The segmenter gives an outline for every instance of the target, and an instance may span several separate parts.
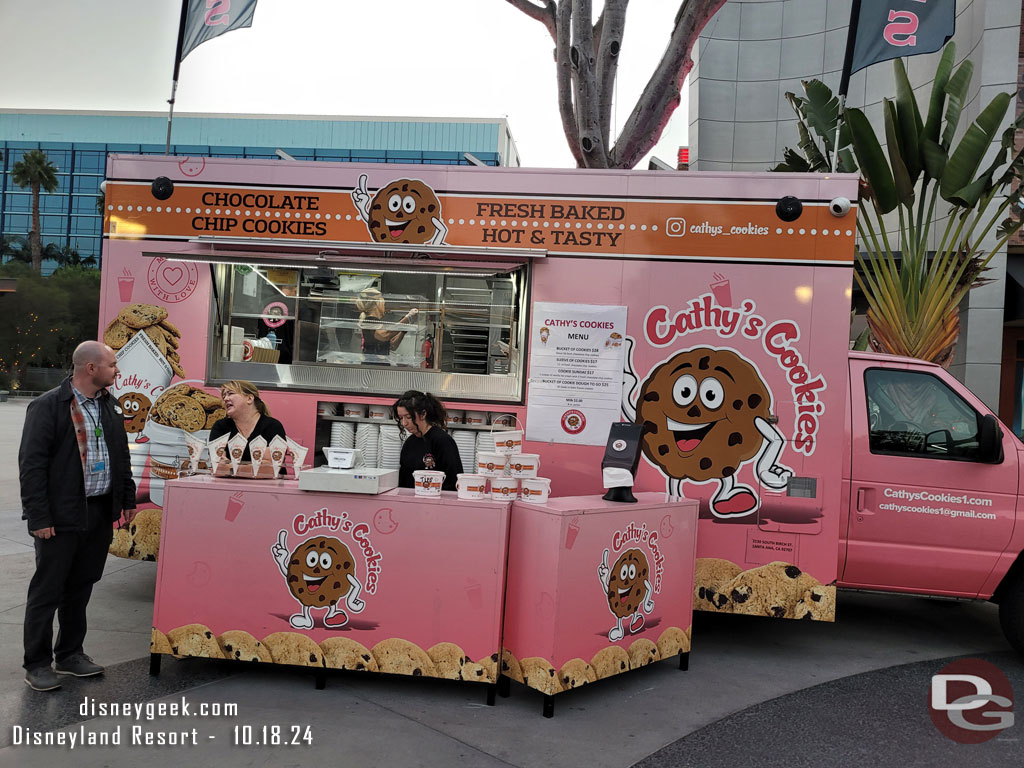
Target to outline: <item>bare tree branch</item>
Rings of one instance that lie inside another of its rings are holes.
[[[565,137],[578,167],[587,167],[580,147],[579,135],[573,103],[571,51],[571,19],[573,8],[571,0],[563,0],[557,7],[556,72],[559,109]]]
[[[597,81],[599,93],[600,125],[601,136],[606,147],[610,147],[610,126],[618,59],[623,37],[628,0],[606,0],[605,7],[597,25],[601,27],[600,39],[596,40],[597,62]]]
[[[593,52],[592,9],[591,0],[572,0],[572,45],[571,52],[574,76],[575,92],[576,122],[579,134],[579,143],[587,168],[607,167],[608,161],[606,146],[601,137],[599,96]]]
[[[679,105],[681,87],[693,64],[690,51],[700,32],[710,19],[724,4],[726,0],[684,0],[675,20],[675,25],[666,51],[627,121],[611,154],[613,168],[632,168],[658,141],[674,109]]]
[[[538,6],[529,0],[505,0],[510,4],[530,17],[543,23],[553,40],[557,41],[555,8],[556,4],[555,0],[543,0],[542,5]]]

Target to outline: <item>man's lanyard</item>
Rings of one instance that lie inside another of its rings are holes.
[[[102,428],[99,423],[95,420],[86,407],[84,402],[81,405],[81,410],[85,416],[86,416],[93,427],[93,433],[96,438],[96,450],[99,451],[99,440],[102,435]],[[91,402],[96,402],[88,398],[86,398],[86,401]],[[99,407],[98,403],[95,404]]]

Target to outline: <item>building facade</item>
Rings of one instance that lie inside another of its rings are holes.
[[[694,54],[695,64],[690,76],[689,139],[691,147],[691,170],[769,170],[781,161],[784,146],[797,147],[796,119],[785,92],[803,94],[800,81],[815,78],[837,91],[844,58],[852,0],[729,0],[704,30]],[[1016,269],[1002,252],[993,257],[986,276],[991,282],[970,292],[961,310],[961,334],[950,370],[1019,431],[1020,424],[1021,376],[1017,373],[1017,391],[1000,399],[1000,382],[1004,380],[1004,334],[1018,318],[1004,318],[1016,281],[1006,279]],[[974,74],[961,123],[961,133],[998,92],[1016,92],[1021,44],[1021,0],[956,0],[956,29],[957,63],[969,57],[974,65]],[[847,104],[862,109],[874,127],[882,126],[883,99],[896,95],[891,62],[883,62],[852,75]],[[925,114],[933,75],[940,53],[906,58],[907,72],[922,110]],[[996,244],[994,236],[980,246]],[[1011,262],[1019,258],[1010,250]],[[1024,368],[1024,344],[1020,356]]]
[[[201,115],[185,113],[173,117],[171,153],[180,156],[279,158],[278,149],[297,160],[466,165],[473,162],[466,154],[489,166],[519,166],[519,157],[506,120],[245,115]],[[58,170],[58,190],[40,197],[42,246],[71,247],[83,258],[101,259],[102,216],[99,198],[108,153],[164,155],[166,147],[167,115],[162,113],[116,113],[0,110],[0,241],[27,236],[31,228],[31,192],[13,183],[10,171],[29,149],[42,149]],[[44,262],[44,274],[54,269],[54,262]]]

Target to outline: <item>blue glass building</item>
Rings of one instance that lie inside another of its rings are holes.
[[[278,158],[277,149],[298,160],[470,165],[465,153],[490,166],[519,166],[519,157],[505,119],[459,119],[244,115],[202,115],[185,113],[174,116],[171,153],[180,156]],[[30,149],[41,149],[58,169],[58,191],[40,196],[42,245],[72,246],[83,257],[101,258],[102,218],[97,202],[108,153],[137,154],[165,154],[167,115],[162,113],[30,111],[0,110],[0,236],[27,236],[31,228],[31,192],[12,183],[11,169]],[[44,274],[53,270],[53,263],[43,263]]]

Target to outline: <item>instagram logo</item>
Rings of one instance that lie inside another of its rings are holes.
[[[685,235],[687,227],[685,219],[678,217],[674,217],[666,220],[665,229],[666,233],[671,237],[681,237]]]

